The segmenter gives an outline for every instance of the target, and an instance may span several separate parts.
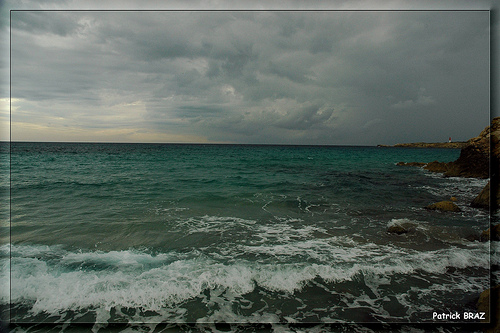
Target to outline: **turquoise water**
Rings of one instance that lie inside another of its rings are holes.
[[[398,161],[453,161],[459,156],[460,150],[359,147],[134,144],[11,143],[11,185],[10,244],[1,248],[5,268],[10,247],[11,322],[50,322],[202,323],[225,322],[229,323],[428,322],[432,322],[432,312],[474,311],[475,297],[489,285],[489,244],[467,241],[466,237],[488,228],[488,212],[470,208],[468,204],[485,184],[487,180],[447,178],[416,168],[395,166]],[[427,212],[423,206],[456,196],[462,213]],[[404,235],[387,234],[387,227],[398,223],[411,229]],[[2,303],[9,302],[8,295],[2,295]],[[2,178],[3,189],[8,179]]]

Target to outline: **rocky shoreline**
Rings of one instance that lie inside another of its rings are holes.
[[[498,176],[500,157],[500,117],[496,117],[478,136],[458,145],[463,144],[459,158],[455,161],[446,163],[437,161],[427,163],[419,162],[400,162],[396,164],[400,166],[421,167],[431,172],[441,173],[446,177],[458,177],[491,179],[484,188],[470,204],[471,207],[489,210],[491,215],[498,215],[500,206],[500,194]],[[487,312],[487,323],[490,317],[490,301],[494,299],[498,300],[500,296],[500,284],[483,291],[479,297],[477,304],[478,311]],[[482,242],[491,241],[500,241],[500,224],[495,224],[486,230],[476,239]],[[460,211],[452,199],[428,205],[425,209],[455,212]],[[500,332],[500,306],[492,308],[490,325],[486,328],[484,332]],[[443,148],[458,148],[458,146],[453,146],[449,142],[447,147],[442,143],[433,144],[419,143],[412,143],[408,144],[399,144],[391,147]],[[402,228],[388,228],[388,232],[399,234],[408,232]],[[378,145],[382,147],[388,146]]]
[[[376,146],[378,147],[382,147],[401,148],[442,148],[457,149],[461,149],[467,146],[469,144],[466,142],[444,142],[432,143],[418,142],[416,143],[400,143],[393,145],[384,145],[380,144]]]
[[[491,125],[486,127],[478,136],[467,141],[465,146],[461,149],[460,157],[455,161],[449,163],[436,161],[426,163],[420,162],[400,162],[396,165],[405,166],[421,167],[431,172],[441,173],[446,177],[457,177],[491,179],[483,190],[478,195],[471,204],[472,207],[496,210],[500,207],[500,191],[498,190],[497,171],[500,159],[500,117],[496,117],[492,121]],[[491,180],[495,182],[496,186],[491,186]],[[490,193],[492,200],[490,201]]]

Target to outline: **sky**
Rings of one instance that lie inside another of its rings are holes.
[[[255,2],[229,6],[226,1],[193,2],[187,7],[179,2],[170,2],[162,7],[149,2],[120,1],[96,2],[61,1],[23,1],[3,3],[2,18],[8,17],[10,9],[24,9],[10,12],[10,56],[3,51],[0,65],[3,79],[10,68],[10,82],[2,79],[0,123],[4,129],[9,121],[9,82],[10,86],[11,140],[16,141],[239,143],[262,144],[372,145],[418,142],[464,141],[479,134],[490,120],[490,35],[492,27],[487,2],[435,2],[375,1],[308,2],[308,6],[295,2]],[[9,34],[9,24],[1,23],[2,37]]]

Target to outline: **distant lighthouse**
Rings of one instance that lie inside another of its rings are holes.
[[[451,137],[449,137],[449,143],[451,143]]]

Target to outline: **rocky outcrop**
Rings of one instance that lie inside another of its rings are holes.
[[[426,164],[422,167],[425,169],[432,172],[443,173],[448,171],[449,167],[449,163],[434,161]]]
[[[486,147],[482,146],[471,145],[461,150],[459,158],[455,161],[447,164],[447,169],[444,173],[444,176],[451,177],[481,178],[485,179],[489,178],[489,142]]]
[[[459,157],[456,161],[449,163],[448,168],[444,175],[447,176],[469,177],[480,178],[489,178],[490,176],[489,170],[490,162],[490,151],[492,158],[498,160],[500,157],[500,148],[498,144],[500,135],[500,117],[496,117],[492,121],[491,125],[485,128],[478,136],[467,141],[467,145],[462,149]],[[492,145],[490,148],[490,139]]]
[[[490,208],[490,204],[493,205],[492,209],[498,209],[500,206],[500,192],[498,184],[498,173],[500,157],[500,117],[497,117],[492,120],[491,125],[485,128],[478,136],[468,140],[462,148],[459,158],[455,161],[446,163],[435,161],[424,164],[420,162],[412,162],[408,163],[402,162],[397,163],[397,165],[406,166],[415,166],[422,167],[431,172],[443,173],[444,176],[449,177],[483,178],[481,179],[491,178],[490,182],[474,200],[471,204],[472,207],[483,208]],[[495,199],[490,200],[490,196]]]
[[[454,202],[450,201],[442,201],[426,206],[425,208],[429,210],[452,211],[450,212],[458,212],[462,211],[460,209]]]
[[[479,194],[472,202],[469,206],[476,208],[489,208],[490,204],[490,182],[488,182],[488,183]],[[497,201],[497,206],[498,204],[498,199]]]
[[[424,165],[423,168],[433,172],[440,172],[447,176],[482,178],[489,178],[490,138],[492,145],[492,158],[500,159],[500,147],[499,143],[500,133],[500,117],[492,119],[492,124],[484,129],[477,137],[471,139],[464,143],[459,157],[456,161],[447,163],[435,161]],[[400,165],[411,165],[416,162],[408,163],[400,162]],[[412,145],[414,144],[401,144],[395,146]]]
[[[487,127],[481,132],[479,136],[468,140],[469,145],[467,149],[463,149],[459,158],[455,163],[465,169],[463,166],[465,163],[469,163],[469,170],[475,167],[483,176],[482,178],[492,177],[488,183],[473,201],[471,204],[472,207],[496,210],[500,205],[499,177],[498,172],[500,157],[500,117],[496,117],[492,121],[491,125]],[[460,165],[461,157],[463,160]],[[478,165],[482,162],[482,166]],[[489,168],[491,165],[491,171]]]
[[[489,140],[487,144],[485,141],[481,141],[476,144],[470,145],[462,149],[459,157],[456,161],[445,163],[447,162],[441,162],[435,161],[427,163],[422,167],[425,169],[432,172],[442,173],[447,177],[484,178],[482,179],[489,178]]]

